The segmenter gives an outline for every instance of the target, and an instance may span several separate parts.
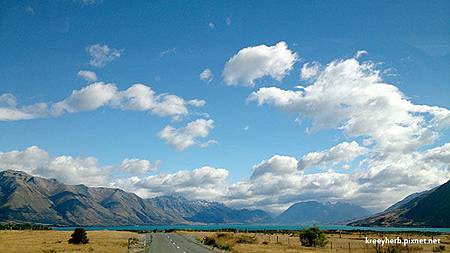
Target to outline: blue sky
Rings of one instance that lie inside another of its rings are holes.
[[[261,87],[273,86],[283,90],[294,90],[296,85],[308,86],[314,83],[314,79],[303,80],[299,77],[304,63],[318,62],[323,70],[331,61],[355,58],[357,51],[364,50],[368,52],[357,59],[360,63],[369,62],[374,64],[385,82],[396,86],[404,95],[405,99],[416,105],[429,105],[448,109],[450,89],[450,3],[446,1],[349,1],[345,2],[315,1],[234,1],[134,1],[126,4],[118,1],[4,1],[0,8],[0,94],[11,94],[16,98],[17,107],[31,105],[42,102],[49,105],[65,99],[74,91],[91,85],[76,74],[82,70],[95,72],[99,81],[114,84],[118,90],[125,90],[136,83],[145,84],[158,94],[171,93],[186,100],[199,99],[206,101],[205,106],[189,108],[189,112],[180,119],[165,116],[161,117],[145,111],[123,110],[108,106],[101,106],[96,109],[54,116],[48,115],[28,120],[0,120],[0,151],[6,153],[16,150],[21,152],[34,144],[51,156],[94,157],[98,160],[98,167],[121,164],[124,159],[141,159],[160,163],[156,173],[172,173],[208,166],[227,169],[227,192],[233,184],[246,181],[252,174],[254,166],[276,155],[300,158],[311,152],[328,150],[339,143],[355,141],[361,145],[367,135],[347,134],[337,127],[328,127],[311,133],[307,131],[316,119],[308,116],[304,108],[291,108],[263,102],[261,106],[247,98]],[[285,42],[290,53],[298,55],[293,65],[279,80],[268,76],[255,78],[253,86],[229,85],[222,74],[228,60],[243,49],[265,45],[272,47],[281,41]],[[213,120],[213,125],[204,138],[197,138],[198,144],[214,139],[217,143],[204,148],[194,144],[179,152],[157,135],[167,126],[179,129],[200,118]],[[103,66],[92,66],[87,48],[94,45],[105,46],[121,55]],[[415,147],[413,151],[422,152],[445,145],[449,141],[448,126],[437,126],[438,138]],[[305,173],[315,173],[332,169],[341,170],[328,165],[308,168]],[[199,75],[204,69],[210,69],[215,77],[209,82],[200,79]],[[352,167],[343,174],[351,174],[365,157],[346,162]],[[416,182],[404,188],[403,195],[420,188]],[[305,191],[300,191],[286,202],[305,199]],[[441,183],[443,179],[431,179],[424,184],[429,186]],[[221,200],[237,205],[230,196],[219,196]],[[363,205],[375,207],[356,198],[347,198]],[[448,176],[448,166],[442,165],[441,172]],[[388,152],[379,148],[370,148],[375,152]],[[258,198],[258,206],[264,206],[263,198]],[[272,202],[267,208],[280,208]],[[141,192],[137,186],[129,190]],[[428,121],[435,116],[423,116]],[[324,197],[324,201],[337,199]],[[296,121],[300,114],[301,122]]]

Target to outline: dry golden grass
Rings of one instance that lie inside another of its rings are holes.
[[[129,232],[109,231],[87,231],[89,243],[84,245],[72,245],[67,242],[73,231],[29,231],[0,231],[0,253],[46,253],[69,252],[91,252],[112,253],[127,252],[127,244],[128,238],[137,237],[136,233]]]
[[[224,233],[230,236],[216,236],[221,233],[207,232],[181,232],[190,236],[200,238],[207,236],[215,238],[219,244],[226,244],[231,246],[231,252],[236,253],[277,253],[281,252],[286,253],[309,252],[313,253],[346,252],[358,252],[369,253],[376,252],[375,246],[365,244],[365,237],[382,239],[388,237],[389,239],[398,237],[409,238],[429,238],[431,237],[418,234],[402,234],[370,233],[357,233],[359,232],[337,234],[339,233],[326,233],[328,244],[322,248],[312,248],[304,247],[300,245],[298,236],[283,234],[275,234],[271,235],[258,233]],[[408,248],[404,247],[398,247],[397,250],[403,250],[394,252],[433,252],[434,248],[440,245],[445,246],[445,252],[450,252],[450,234],[444,234],[432,237],[441,240],[441,244],[429,245],[409,245]],[[236,243],[236,239],[242,235],[253,236],[257,239],[254,243]],[[387,250],[386,246],[381,249]]]

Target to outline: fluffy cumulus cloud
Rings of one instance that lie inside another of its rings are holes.
[[[271,175],[280,176],[292,174],[297,170],[297,166],[298,160],[292,157],[276,155],[267,160],[264,160],[258,164],[253,167],[253,172],[251,178],[254,179],[268,174]]]
[[[223,197],[226,192],[227,186],[225,182],[229,175],[229,171],[225,169],[206,166],[190,170],[182,170],[172,173],[157,173],[156,169],[159,164],[159,160],[153,163],[147,160],[137,159],[124,159],[121,164],[101,166],[95,157],[76,157],[67,155],[55,156],[48,155],[48,152],[36,146],[32,146],[19,151],[0,152],[0,170],[20,170],[35,176],[39,176],[47,178],[54,178],[63,183],[68,184],[84,184],[90,186],[96,186],[117,187],[134,192],[143,197],[150,197],[178,193],[190,198],[197,198],[215,200]]]
[[[95,157],[76,157],[65,155],[52,157],[46,151],[34,146],[21,151],[0,152],[0,170],[8,169],[21,170],[34,175],[55,178],[65,183],[72,184],[83,183],[92,186],[102,186],[117,187],[134,192],[144,198],[177,193],[187,197],[222,201],[229,205],[237,207],[261,208],[275,212],[279,212],[296,202],[309,200],[328,201],[347,201],[378,211],[397,201],[402,197],[411,193],[428,189],[445,182],[450,176],[450,143],[423,151],[417,151],[405,154],[397,154],[383,158],[370,157],[362,161],[358,168],[353,168],[354,173],[338,172],[332,168],[322,167],[320,171],[315,173],[306,173],[298,165],[308,154],[298,158],[288,156],[276,155],[253,165],[251,177],[232,183],[227,182],[229,170],[207,166],[191,170],[182,170],[171,173],[157,173],[156,168],[159,162],[152,163],[146,160],[134,159],[124,159],[120,165],[100,166]],[[355,152],[362,154],[363,150],[356,144],[344,142],[333,147],[319,152],[325,164],[350,160],[356,156],[345,156],[341,151]]]
[[[52,115],[59,116],[65,112],[72,113],[81,111],[94,110],[98,108],[107,104],[115,95],[117,91],[117,87],[113,84],[108,84],[101,82],[97,82],[83,88],[79,90],[74,90],[71,95],[67,98],[63,100],[52,105]]]
[[[257,207],[276,212],[280,212],[296,202],[309,200],[328,201],[342,201],[354,203],[378,212],[411,193],[426,190],[446,182],[450,176],[449,160],[450,156],[450,144],[446,144],[421,152],[414,152],[402,155],[398,154],[384,158],[367,157],[352,173],[344,172],[338,172],[331,167],[315,173],[306,173],[296,166],[304,157],[297,159],[293,157],[276,155],[253,166],[253,173],[250,179],[233,183],[228,186],[227,193],[222,199],[227,204],[240,207]],[[319,152],[322,153],[332,153],[333,148]]]
[[[2,153],[0,153],[0,169],[4,170],[8,169],[24,171],[31,174],[50,178],[54,178],[68,184],[75,184],[84,183],[88,185],[106,185],[107,172],[99,167],[95,158],[91,157],[80,158],[69,156],[50,157],[48,153],[36,146],[32,146],[22,151],[13,151]]]
[[[6,94],[0,95],[0,121],[7,121],[24,120],[50,116],[58,117],[65,113],[74,113],[84,111],[94,110],[106,106],[123,110],[128,110],[147,111],[155,115],[163,117],[169,117],[178,120],[185,116],[189,113],[189,107],[201,107],[205,105],[206,101],[198,99],[186,100],[176,95],[164,93],[158,94],[149,87],[143,84],[135,84],[125,90],[118,90],[116,84],[100,82],[95,82],[78,90],[73,90],[70,96],[62,100],[55,103],[38,103],[27,106],[18,106],[15,97],[11,94]]]
[[[214,76],[212,72],[209,68],[204,69],[202,72],[201,72],[199,76],[200,80],[204,81],[208,83],[212,81]]]
[[[135,159],[124,159],[121,165],[114,165],[100,166],[95,157],[76,157],[68,155],[54,156],[50,156],[48,152],[36,146],[32,146],[20,151],[16,150],[7,152],[0,152],[0,170],[18,170],[26,172],[33,175],[49,178],[54,178],[66,184],[85,184],[91,186],[111,186],[117,179],[111,176],[123,172],[128,176],[141,175],[155,170],[160,161],[153,163],[147,160]]]
[[[244,86],[253,86],[257,79],[267,76],[279,81],[285,77],[293,67],[298,58],[298,55],[290,50],[285,42],[280,42],[272,46],[262,45],[251,47],[243,48],[226,62],[223,72],[224,81],[229,85],[236,85],[240,84]]]
[[[86,48],[86,52],[87,52],[90,58],[89,63],[90,65],[95,67],[102,68],[106,66],[109,63],[115,60],[121,56],[124,50],[122,49],[118,49],[110,48],[109,46],[105,45],[98,44],[94,44],[94,45],[89,46]]]
[[[132,174],[143,174],[154,171],[159,167],[160,162],[158,159],[155,163],[151,163],[150,161],[142,159],[124,159],[121,164],[121,167],[123,170]]]
[[[78,76],[82,77],[82,78],[88,82],[93,82],[97,81],[97,76],[95,72],[85,70],[81,70],[78,72]]]
[[[37,103],[32,105],[24,106],[18,106],[16,98],[14,95],[7,93],[0,95],[0,121],[8,121],[27,120],[47,116],[48,106],[46,103]]]
[[[317,62],[313,62],[311,63],[306,63],[302,66],[300,75],[301,79],[306,80],[313,78],[319,73],[320,68],[320,64]]]
[[[149,87],[143,84],[135,84],[126,90],[117,92],[115,97],[111,101],[112,106],[126,110],[132,110],[149,111],[153,114],[160,116],[167,116],[178,119],[188,114],[188,106],[200,107],[206,104],[204,100],[195,99],[187,101],[180,97],[170,94],[157,94]]]
[[[325,165],[335,165],[342,162],[350,162],[359,156],[363,155],[367,152],[367,148],[361,147],[357,142],[353,141],[351,143],[345,142],[339,144],[333,147],[328,150],[319,152],[312,152],[308,153],[301,158],[298,163],[298,168],[302,170],[305,169],[316,166]]]
[[[201,147],[205,147],[216,142],[210,140],[204,143],[200,143],[197,139],[200,138],[204,138],[208,136],[210,130],[214,128],[213,124],[213,120],[209,119],[197,119],[197,120],[190,122],[184,127],[178,129],[171,126],[167,126],[159,132],[158,136],[163,140],[169,145],[179,151],[182,151],[191,146],[196,145],[200,145]]]
[[[229,170],[207,166],[191,170],[182,170],[171,173],[158,173],[156,169],[158,162],[135,159],[125,159],[120,165],[100,166],[94,157],[51,156],[37,147],[31,147],[25,150],[0,153],[0,168],[23,170],[36,175],[55,177],[67,183],[81,183],[119,187],[136,193],[144,197],[177,193],[193,198],[202,198],[221,201],[232,206],[264,209],[277,212],[296,202],[307,200],[351,202],[378,212],[411,193],[426,190],[446,182],[450,177],[450,145],[446,131],[450,124],[450,110],[441,107],[415,104],[394,85],[385,82],[373,63],[360,61],[355,58],[334,61],[319,68],[310,85],[299,89],[283,89],[276,87],[257,88],[247,99],[261,105],[270,105],[308,119],[308,132],[312,134],[323,129],[334,129],[343,135],[338,137],[346,141],[296,156],[274,155],[254,164],[249,170],[249,177],[231,183],[227,182]],[[186,100],[170,94],[157,94],[148,86],[137,84],[125,90],[119,90],[112,84],[97,82],[73,92],[71,96],[51,106],[53,112],[74,112],[108,106],[125,110],[147,111],[156,115],[178,118],[188,114],[187,106],[204,106],[203,100]],[[215,140],[205,140],[214,126],[212,119],[197,119],[180,128],[168,125],[157,135],[176,150],[184,150],[194,145],[202,147],[214,144]],[[15,97],[9,94],[0,95],[0,119],[7,120],[40,117],[37,110],[17,105]],[[263,76],[259,75],[241,75],[231,80],[247,83]],[[240,52],[233,57],[240,58],[249,54]],[[122,173],[110,173],[118,170]],[[111,178],[111,174],[119,178]]]
[[[365,55],[366,55],[369,53],[365,50],[360,50],[358,51],[357,51],[354,57],[357,59],[364,56]]]
[[[297,170],[290,175],[279,177],[275,174],[263,173],[258,177],[252,176],[251,180],[238,184],[231,188],[238,193],[244,189],[251,191],[245,195],[250,201],[241,201],[276,209],[282,207],[283,203],[308,199],[325,200],[344,200],[353,202],[378,211],[412,192],[422,191],[443,183],[450,178],[448,143],[441,146],[430,148],[450,125],[450,110],[441,107],[413,104],[396,86],[384,82],[379,70],[370,62],[359,62],[357,58],[361,57],[366,52],[359,52],[354,58],[333,61],[317,72],[312,84],[299,90],[282,89],[275,87],[267,87],[261,88],[251,94],[248,99],[261,105],[268,104],[312,120],[312,125],[308,128],[309,134],[322,129],[339,129],[347,138],[363,139],[364,148],[355,141],[341,143],[326,150],[308,153],[299,158]],[[320,172],[307,173],[302,170],[318,166]],[[263,171],[277,170],[277,165],[271,165]],[[359,162],[350,164],[356,157],[360,157]],[[336,172],[340,167],[351,171]],[[264,188],[265,194],[256,191]],[[267,199],[272,193],[275,197]],[[266,177],[264,182],[259,179]]]
[[[173,173],[153,175],[132,181],[128,180],[126,184],[127,186],[137,190],[146,196],[151,196],[173,194],[175,193],[184,195],[190,198],[197,198],[213,200],[220,198],[224,195],[227,185],[224,183],[229,175],[229,171],[225,169],[205,166],[191,171],[183,170]]]
[[[385,83],[381,80],[380,72],[370,63],[361,63],[352,58],[347,60],[335,61],[327,65],[312,85],[306,87],[302,90],[286,90],[274,87],[265,87],[254,92],[249,96],[249,100],[255,101],[259,104],[272,104],[285,110],[298,113],[313,120],[312,131],[327,128],[336,128],[341,130],[349,136],[354,137],[362,136],[371,139],[382,151],[411,151],[423,145],[432,143],[438,136],[437,130],[449,124],[450,111],[444,108],[413,104],[393,85]]]

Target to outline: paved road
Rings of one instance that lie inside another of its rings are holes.
[[[151,238],[150,253],[214,253],[214,252],[201,245],[199,245],[191,241],[180,235],[173,233],[152,233]]]

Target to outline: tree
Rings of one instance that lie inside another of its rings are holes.
[[[76,228],[72,234],[70,239],[68,241],[69,243],[74,244],[87,244],[89,241],[88,237],[87,239],[87,234],[85,230],[86,229],[80,228]]]
[[[300,237],[300,241],[302,245],[302,246],[311,247],[322,247],[326,245],[327,243],[326,237],[325,235],[319,228],[314,226],[314,227],[309,228],[302,231],[301,230]]]

